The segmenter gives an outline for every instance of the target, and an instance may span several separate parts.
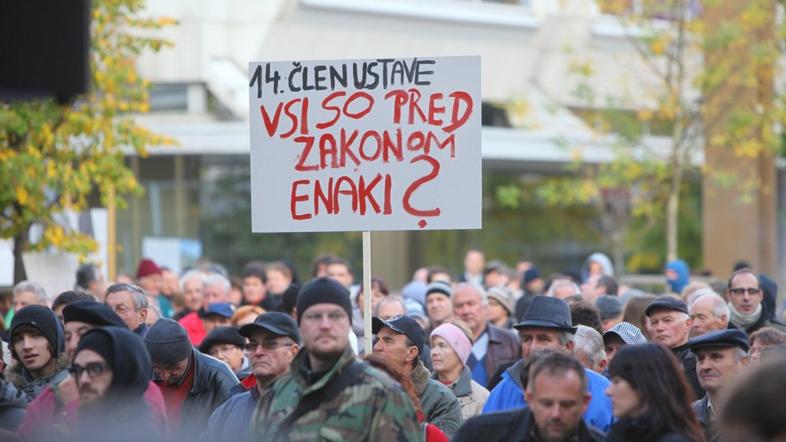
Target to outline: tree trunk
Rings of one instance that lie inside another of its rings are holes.
[[[678,225],[680,184],[682,178],[680,172],[677,178],[678,171],[675,171],[675,175],[668,198],[666,212],[666,220],[667,262],[678,258]]]
[[[27,245],[28,240],[29,228],[26,228],[20,233],[14,236],[14,248],[13,252],[14,258],[14,284],[27,279],[27,277],[22,255]]]

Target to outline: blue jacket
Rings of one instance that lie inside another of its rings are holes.
[[[229,440],[236,441],[245,440],[251,427],[252,418],[260,395],[257,388],[255,387],[250,390],[233,396],[216,409],[209,418],[207,428],[202,434],[200,441],[208,442],[209,441]]]
[[[526,404],[520,379],[520,373],[523,366],[523,361],[519,361],[503,373],[501,382],[491,391],[483,409],[482,414],[504,411],[526,406]],[[608,431],[612,423],[613,418],[611,400],[606,396],[605,391],[609,384],[608,379],[593,371],[585,369],[588,380],[588,389],[592,396],[590,403],[583,417],[587,424],[604,432]]]

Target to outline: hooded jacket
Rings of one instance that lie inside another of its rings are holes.
[[[471,373],[468,367],[464,366],[458,379],[451,384],[447,385],[458,399],[461,407],[462,417],[465,422],[470,418],[480,414],[489,395],[489,391],[471,379]],[[432,374],[432,379],[438,380],[438,376],[436,372]]]
[[[675,279],[667,279],[667,284],[670,291],[676,294],[681,294],[683,289],[689,284],[690,274],[689,268],[686,262],[680,259],[676,259],[667,263],[664,270],[673,270],[677,275]]]
[[[521,371],[524,365],[523,359],[515,364],[503,373],[502,380],[490,393],[483,410],[483,414],[509,410],[526,406],[523,389],[521,382]],[[604,392],[610,383],[605,377],[593,371],[585,369],[588,382],[588,389],[592,396],[588,407],[583,416],[588,425],[603,431],[607,431],[613,419],[611,402]]]
[[[585,261],[581,269],[581,280],[585,281],[590,277],[589,272],[591,262],[596,262],[600,264],[603,269],[603,275],[614,277],[614,268],[612,262],[608,256],[602,253],[597,252],[591,254]]]

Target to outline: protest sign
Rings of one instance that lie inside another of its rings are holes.
[[[264,62],[249,64],[252,231],[257,232],[294,232],[449,229],[481,228],[480,57],[439,57],[329,61]]]

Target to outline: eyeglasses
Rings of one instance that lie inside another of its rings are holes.
[[[245,350],[249,352],[254,352],[260,346],[266,350],[274,350],[279,347],[283,347],[290,346],[294,344],[292,341],[287,341],[267,340],[262,342],[252,341],[248,342],[245,346]]]
[[[82,374],[86,372],[90,378],[94,378],[99,376],[110,369],[107,364],[100,362],[89,362],[86,366],[82,366],[75,364],[72,365],[69,370],[70,374],[75,378],[73,379],[79,380]]]
[[[346,313],[342,311],[334,311],[327,313],[319,313],[315,312],[304,314],[302,317],[302,319],[308,322],[314,323],[321,322],[326,316],[331,323],[336,323],[347,317]]]
[[[761,289],[757,288],[731,288],[730,287],[729,292],[734,295],[744,295],[747,291],[747,294],[751,295],[755,295],[760,293]]]

